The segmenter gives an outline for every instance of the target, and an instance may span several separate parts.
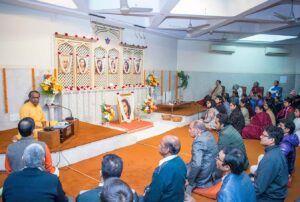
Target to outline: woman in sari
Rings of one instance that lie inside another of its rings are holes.
[[[272,125],[272,122],[270,117],[267,113],[263,111],[263,106],[257,105],[255,108],[256,115],[252,118],[250,124],[245,127],[242,131],[242,137],[245,139],[260,139],[260,137],[264,129],[265,128]]]

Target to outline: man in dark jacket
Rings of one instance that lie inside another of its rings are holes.
[[[265,148],[265,154],[264,156],[258,165],[254,180],[254,184],[256,196],[258,202],[265,202],[269,201],[276,202],[283,202],[287,195],[288,171],[287,162],[285,157],[281,150],[280,151],[279,145],[283,137],[283,133],[282,129],[274,126],[270,126],[265,129],[260,137],[261,141],[260,142]]]
[[[216,131],[217,129],[219,135],[218,146],[219,151],[223,149],[226,146],[233,146],[239,148],[244,153],[245,157],[244,168],[246,171],[247,167],[248,169],[249,163],[245,147],[244,142],[241,136],[237,130],[231,125],[229,124],[229,120],[227,115],[225,114],[218,114],[216,118]]]
[[[294,169],[296,157],[296,148],[299,144],[299,139],[297,135],[295,133],[294,135],[295,126],[294,122],[284,119],[280,119],[279,122],[278,126],[283,130],[284,134],[284,136],[279,146],[281,150],[285,156],[287,160],[288,164],[289,180],[289,185],[291,185],[292,177],[293,172],[294,174]]]
[[[164,157],[159,163],[159,166],[155,170],[152,177],[152,181],[150,185],[145,189],[144,200],[146,202],[184,202],[184,195],[186,172],[186,166],[182,159],[176,155],[179,153],[181,146],[179,139],[175,136],[167,135],[162,138],[159,149],[160,154]]]
[[[108,154],[103,157],[101,165],[101,171],[102,177],[101,182],[98,187],[95,188],[87,191],[81,191],[81,192],[77,197],[76,201],[79,202],[97,202],[101,201],[100,196],[100,195],[103,190],[103,183],[104,183],[109,179],[114,177],[116,178],[120,178],[123,170],[123,163],[122,159],[118,156],[114,154]],[[133,196],[135,201],[138,201],[138,197],[136,193],[134,191]]]
[[[194,139],[192,145],[192,155],[190,163],[187,166],[188,173],[187,174],[187,181],[186,194],[191,195],[192,190],[195,188],[208,188],[216,184],[221,179],[215,179],[214,174],[216,170],[216,166],[215,159],[217,155],[218,151],[218,147],[216,141],[213,136],[206,128],[204,124],[198,121],[195,121],[190,124],[189,129],[190,136]]]
[[[216,159],[217,168],[222,171],[223,175],[223,181],[222,186],[218,194],[217,199],[218,202],[227,202],[231,201],[238,202],[256,202],[256,197],[253,185],[250,179],[247,174],[243,172],[244,168],[244,164],[245,158],[244,153],[240,149],[233,147],[224,147],[219,153],[218,157]]]
[[[43,166],[44,162],[45,152],[43,148],[39,143],[33,143],[26,147],[22,158],[25,164],[25,167],[22,171],[14,172],[8,176],[4,183],[3,192],[2,198],[3,202],[15,202],[19,201],[26,202],[34,201],[45,202],[67,202],[68,200],[63,190],[59,179],[56,175],[43,171]],[[69,201],[75,201],[70,198]]]

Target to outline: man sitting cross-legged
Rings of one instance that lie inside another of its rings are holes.
[[[261,139],[260,143],[264,146],[265,150],[265,154],[258,166],[254,179],[254,185],[256,193],[256,197],[258,202],[270,202],[268,201],[277,202],[283,202],[287,195],[288,172],[288,168],[286,158],[281,150],[280,151],[279,145],[283,137],[283,133],[282,129],[274,126],[270,126],[265,129],[260,137]]]
[[[103,159],[101,165],[101,171],[102,177],[101,181],[104,182],[99,184],[99,186],[93,189],[84,192],[78,195],[78,196],[76,200],[78,202],[97,202],[101,201],[100,196],[101,192],[103,191],[103,183],[104,183],[105,184],[107,180],[113,177],[120,178],[123,170],[123,163],[122,159],[118,156],[114,154],[108,154],[103,157]],[[138,201],[138,196],[133,190],[134,194],[134,201]]]
[[[249,177],[244,171],[244,166],[245,156],[243,152],[239,149],[235,147],[224,147],[219,153],[216,159],[216,164],[218,169],[222,171],[223,179],[222,186],[218,194],[217,199],[218,202],[227,202],[231,201],[238,202],[256,202],[256,197],[253,185]]]
[[[233,146],[239,148],[244,153],[245,157],[244,167],[245,171],[248,167],[249,165],[248,157],[247,156],[245,147],[244,142],[241,136],[237,130],[230,124],[229,123],[229,119],[227,115],[225,114],[218,114],[216,120],[216,131],[217,129],[219,135],[218,146],[219,151],[223,149],[226,146]]]
[[[215,176],[216,166],[215,161],[218,151],[218,147],[216,141],[213,136],[205,127],[204,123],[199,121],[195,121],[190,124],[189,129],[190,136],[193,138],[192,149],[192,157],[190,163],[187,164],[187,171],[186,194],[190,196],[193,189],[197,188],[196,193],[212,198],[216,198],[216,195],[219,190],[221,184],[217,184],[221,179]]]
[[[60,202],[75,201],[71,198],[68,199],[63,190],[62,186],[58,177],[48,172],[43,171],[43,167],[45,159],[45,151],[41,144],[34,143],[27,146],[22,157],[25,166],[23,170],[16,172],[14,172],[7,177],[4,183],[3,189],[3,193],[2,198],[3,202],[29,202],[33,201],[40,202]]]
[[[21,135],[21,139],[17,142],[10,144],[7,149],[5,161],[5,167],[8,174],[12,173],[13,172],[19,171],[25,167],[24,163],[22,160],[22,156],[24,151],[27,146],[33,143],[35,143],[39,144],[44,148],[45,152],[45,157],[44,155],[45,161],[44,167],[46,171],[47,171],[54,174],[59,175],[59,170],[56,168],[52,166],[52,160],[50,151],[45,143],[40,141],[36,141],[33,137],[33,132],[35,128],[35,123],[33,119],[28,117],[26,117],[21,120],[18,124],[18,128],[19,132]]]
[[[145,189],[144,198],[141,198],[141,201],[150,202],[157,202],[161,201],[172,202],[180,202],[184,201],[184,188],[186,173],[186,168],[185,164],[181,158],[177,154],[179,153],[181,146],[179,139],[176,136],[168,135],[164,136],[160,142],[159,148],[159,152],[164,158],[159,162],[159,166],[155,170],[152,177],[152,181],[150,185]]]

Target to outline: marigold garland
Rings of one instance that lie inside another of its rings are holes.
[[[148,86],[155,87],[159,86],[159,80],[155,77],[154,73],[150,73],[147,77],[146,82]]]

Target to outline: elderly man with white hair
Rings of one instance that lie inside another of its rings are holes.
[[[2,198],[3,202],[24,201],[22,202],[29,201],[57,202],[63,202],[74,201],[74,200],[66,196],[59,179],[57,176],[45,171],[44,172],[45,154],[45,150],[41,145],[37,143],[33,143],[26,147],[23,154],[22,159],[24,163],[25,167],[20,171],[11,173],[4,182]]]
[[[203,195],[210,198],[216,198],[217,193],[221,186],[220,182],[221,175],[217,175],[217,171],[216,166],[215,159],[218,153],[218,148],[217,143],[212,134],[208,131],[203,123],[199,121],[195,121],[190,124],[189,129],[190,136],[193,138],[192,149],[192,155],[191,160],[189,164],[187,164],[187,171],[186,194],[191,195],[192,190],[196,188],[197,189],[196,193]]]

